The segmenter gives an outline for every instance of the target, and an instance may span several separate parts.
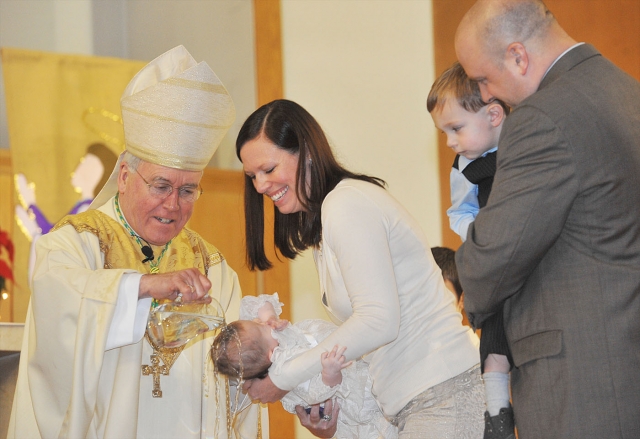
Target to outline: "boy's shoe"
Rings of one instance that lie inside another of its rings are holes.
[[[498,415],[491,417],[488,412],[485,412],[485,422],[484,439],[515,439],[515,433],[513,408],[510,406],[506,408],[501,408]]]

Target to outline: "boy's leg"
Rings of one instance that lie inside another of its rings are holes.
[[[486,405],[490,416],[495,416],[499,414],[501,408],[508,408],[510,404],[509,377],[510,364],[506,356],[497,354],[489,354],[485,360],[483,377],[484,383]]]
[[[486,359],[484,365],[485,372],[483,375],[487,412],[485,412],[485,426],[484,439],[515,439],[513,408],[511,408],[510,399],[509,375],[510,365],[506,356],[497,354],[489,354]]]
[[[509,372],[513,364],[504,328],[502,312],[501,309],[484,322],[482,328],[480,346],[481,361],[485,391],[485,398],[487,410],[485,414],[485,426],[484,439],[515,439],[514,415],[510,402]]]

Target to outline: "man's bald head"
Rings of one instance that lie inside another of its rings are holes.
[[[552,14],[541,0],[478,0],[464,16],[456,32],[455,47],[458,60],[469,77],[478,82],[483,98],[487,103],[496,97],[513,107],[535,92],[545,75],[547,70],[560,55],[575,43],[560,26]]]
[[[464,16],[456,32],[456,51],[459,51],[459,44],[466,44],[470,39],[479,44],[478,48],[493,60],[500,60],[509,44],[515,42],[535,44],[537,40],[543,39],[550,27],[555,21],[553,15],[541,0],[478,0]]]

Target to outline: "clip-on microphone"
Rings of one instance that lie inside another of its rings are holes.
[[[142,263],[146,263],[146,262],[154,260],[154,254],[152,248],[148,245],[146,245],[141,247],[142,252],[146,258],[147,259],[142,260]]]

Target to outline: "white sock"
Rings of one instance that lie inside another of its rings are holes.
[[[509,407],[510,402],[509,383],[509,374],[494,372],[487,372],[483,374],[486,405],[490,416],[495,416],[499,414],[500,409]]]

